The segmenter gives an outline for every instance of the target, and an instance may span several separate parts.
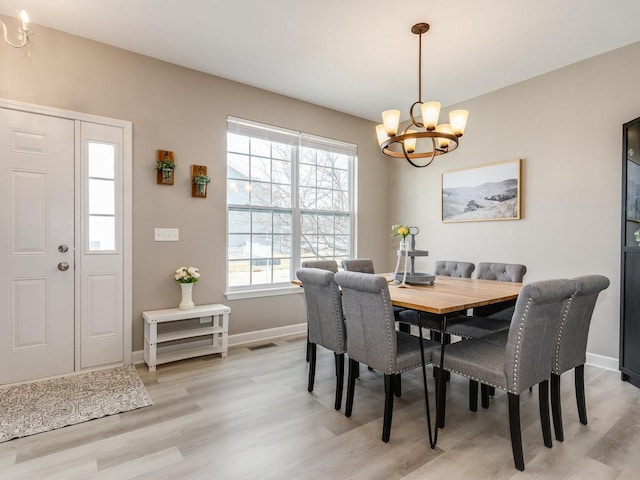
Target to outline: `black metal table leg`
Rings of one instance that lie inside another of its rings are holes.
[[[428,434],[430,447],[434,449],[437,442],[437,425],[435,425],[435,434],[432,433],[430,410],[428,392],[426,369],[424,351],[424,341],[422,333],[423,327],[422,317],[420,311],[418,311],[418,318],[419,340],[421,353],[422,373],[425,396],[425,405],[428,428]]]

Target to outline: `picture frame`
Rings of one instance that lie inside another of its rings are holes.
[[[441,185],[441,214],[443,223],[479,221],[517,220],[521,218],[521,159],[456,170],[442,174]]]

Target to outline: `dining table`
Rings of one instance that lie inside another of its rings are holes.
[[[389,291],[392,305],[429,313],[446,316],[450,314],[463,312],[468,309],[512,300],[516,299],[523,285],[522,283],[504,282],[489,280],[443,276],[436,276],[433,285],[411,285],[401,286],[389,280]],[[385,275],[390,280],[391,274]]]
[[[438,429],[444,427],[444,405],[437,410],[440,414],[434,423],[434,427],[432,432],[427,386],[422,329],[424,325],[422,317],[423,312],[429,313],[429,320],[440,319],[439,335],[441,352],[436,380],[441,386],[436,389],[436,407],[444,401],[442,382],[446,380],[446,374],[443,368],[445,355],[445,347],[450,337],[445,333],[447,329],[447,322],[449,318],[467,314],[467,309],[493,304],[516,300],[523,284],[512,282],[502,282],[490,280],[444,276],[436,276],[432,284],[400,284],[393,280],[393,274],[385,274],[389,284],[389,291],[391,303],[395,306],[417,311],[419,339],[423,354],[422,365],[422,373],[425,392],[425,404],[429,435],[429,442],[432,449],[436,447],[438,436]]]
[[[436,377],[437,382],[444,381],[444,369],[445,347],[448,341],[448,337],[445,333],[447,328],[447,320],[454,316],[466,315],[468,309],[493,304],[516,300],[523,286],[522,283],[444,276],[436,276],[432,284],[400,284],[393,280],[394,273],[381,274],[387,278],[391,303],[395,306],[418,311],[419,338],[423,355],[422,368],[422,373],[425,392],[425,403],[429,434],[429,442],[432,449],[437,445],[438,428],[444,427],[444,408],[442,408],[442,416],[436,419],[432,433],[426,374],[422,330],[424,326],[422,319],[422,312],[429,314],[429,319],[440,318],[440,341],[441,347],[440,363],[437,367],[440,374]],[[445,400],[442,396],[443,388],[437,388],[436,393],[436,406]],[[302,285],[296,279],[293,284]]]

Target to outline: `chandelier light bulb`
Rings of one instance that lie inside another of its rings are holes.
[[[469,113],[467,110],[456,110],[449,113],[450,124],[454,135],[459,137],[463,135],[465,130],[466,125]]]
[[[450,124],[441,124],[436,127],[436,132],[441,133],[452,135],[453,131]],[[446,137],[438,137],[437,139],[438,147],[443,150],[449,149],[450,144],[450,140]]]
[[[415,137],[410,137],[405,140],[404,143],[405,148],[408,153],[412,153],[414,152],[416,148],[417,138]],[[415,130],[408,130],[404,133],[409,134],[414,134],[419,133]]]
[[[441,108],[441,103],[436,101],[429,101],[431,102],[426,102],[421,105],[421,109],[422,119],[424,126],[428,131],[435,130],[438,123],[440,110]]]
[[[386,132],[389,137],[397,135],[399,125],[400,117],[400,111],[394,109],[392,110],[387,110],[382,113],[383,122]]]
[[[388,137],[387,133],[383,124],[380,124],[376,126],[376,132],[379,145],[381,146],[384,141],[388,139]]]

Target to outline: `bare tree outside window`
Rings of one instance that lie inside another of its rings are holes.
[[[263,125],[243,120],[229,118],[227,140],[227,201],[228,211],[227,234],[228,238],[227,269],[228,287],[232,289],[289,283],[302,260],[317,259],[344,259],[352,256],[352,175],[356,152],[355,146]]]

